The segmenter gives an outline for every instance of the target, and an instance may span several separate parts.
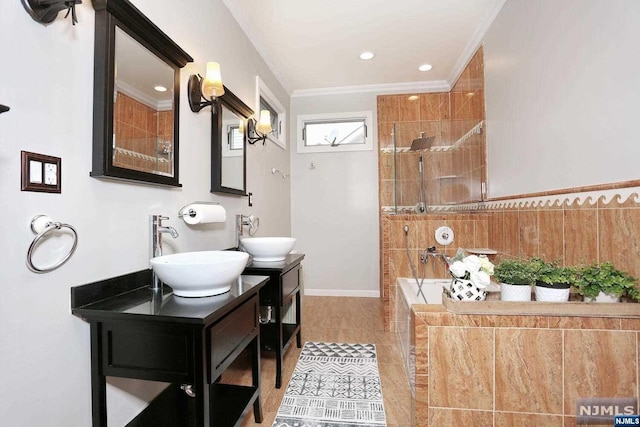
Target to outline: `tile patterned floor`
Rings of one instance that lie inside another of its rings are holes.
[[[384,332],[382,300],[375,298],[334,297],[315,297],[305,296],[303,300],[302,341],[372,343],[376,345],[379,370],[387,422],[387,427],[411,427],[411,396],[407,378],[404,370],[395,333]],[[286,352],[283,370],[283,388],[275,389],[275,360],[272,353],[267,352],[263,353],[261,369],[263,423],[255,424],[251,410],[242,427],[271,427],[283,397],[301,351],[295,345]],[[250,374],[247,370],[248,358],[240,357],[224,375],[225,379],[250,384],[251,380]]]

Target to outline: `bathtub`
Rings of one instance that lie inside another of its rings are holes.
[[[414,306],[425,305],[422,296],[418,296],[418,286],[414,278],[398,278],[396,282],[396,293],[395,297],[396,311],[396,326],[395,330],[399,341],[402,354],[403,363],[410,383],[412,395],[415,396],[415,345],[412,341],[413,333],[413,327],[412,310]],[[442,304],[443,286],[448,287],[452,281],[445,279],[424,279],[422,287],[422,291],[426,299],[428,304]]]
[[[425,279],[422,281],[419,279],[422,283],[422,292],[426,298],[428,304],[442,304],[442,292],[443,286],[448,287],[451,283],[451,279]],[[397,278],[397,296],[401,296],[406,301],[408,305],[421,304],[426,304],[422,297],[423,296],[418,296],[418,286],[414,278]]]

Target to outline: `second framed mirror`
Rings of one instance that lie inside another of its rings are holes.
[[[253,110],[249,107],[227,88],[225,86],[225,93],[214,102],[215,113],[212,118],[212,144],[211,151],[212,155],[211,170],[211,192],[246,196],[246,155],[247,139],[246,135],[247,119],[253,114]]]

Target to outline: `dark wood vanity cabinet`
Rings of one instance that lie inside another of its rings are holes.
[[[267,276],[271,279],[260,291],[260,304],[261,308],[271,307],[271,321],[265,321],[260,324],[262,350],[275,351],[276,359],[276,373],[275,388],[281,388],[282,382],[282,370],[284,354],[295,338],[296,345],[299,349],[302,344],[301,334],[302,320],[302,297],[301,262],[304,258],[304,254],[289,254],[283,262],[258,262],[254,261],[245,268],[243,275],[260,275]]]
[[[268,277],[243,277],[228,293],[214,297],[198,298],[183,298],[169,295],[156,295],[147,286],[89,304],[75,306],[72,287],[72,312],[90,323],[92,384],[93,427],[107,427],[106,377],[111,376],[165,382],[171,384],[137,417],[126,426],[173,427],[179,426],[194,427],[235,426],[240,425],[252,405],[257,423],[262,421],[260,401],[260,364],[259,291],[267,281]],[[252,386],[225,384],[220,376],[245,349],[250,349],[252,364]]]

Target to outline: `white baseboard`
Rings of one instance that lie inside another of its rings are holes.
[[[378,290],[349,290],[327,289],[314,289],[304,288],[304,295],[309,296],[325,296],[348,297],[364,297],[379,298],[380,294]]]

